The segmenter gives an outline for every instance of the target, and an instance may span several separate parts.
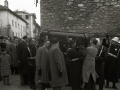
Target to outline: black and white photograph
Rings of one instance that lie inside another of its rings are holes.
[[[0,0],[0,90],[120,90],[120,0]]]

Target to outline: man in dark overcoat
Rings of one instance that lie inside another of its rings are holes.
[[[118,69],[117,65],[119,58],[118,59],[119,49],[120,49],[118,45],[119,38],[118,37],[114,37],[110,42],[108,50],[107,59],[105,65],[105,74],[106,84],[106,88],[110,87],[109,86],[109,82],[112,82],[113,84],[112,88],[117,89],[116,84],[118,82],[118,78],[117,67]]]
[[[42,89],[40,90],[45,90],[50,82],[49,75],[50,70],[49,67],[49,61],[48,50],[50,45],[50,41],[46,39],[44,41],[44,45],[43,46],[38,48],[35,59],[36,61],[36,69],[35,80],[37,84],[40,80],[40,82],[36,88],[38,90],[40,88]],[[40,75],[39,73],[40,69],[42,73]],[[38,88],[39,85],[40,85],[42,86]]]
[[[101,44],[101,42],[99,38],[96,38],[96,39],[98,42],[97,47],[98,45],[98,52],[96,58],[95,69],[99,77],[97,78],[96,82],[99,86],[99,90],[103,90],[104,80],[104,68],[107,55],[107,48]]]
[[[18,56],[19,69],[20,77],[21,85],[23,86],[27,84],[28,83],[26,79],[27,79],[27,59],[24,59],[25,55],[24,57],[24,50],[27,46],[28,48],[28,42],[29,40],[27,36],[24,36],[22,41],[18,44],[18,50],[17,48]]]
[[[35,88],[35,84],[34,80],[35,78],[35,74],[36,64],[35,59],[37,48],[35,44],[35,40],[30,38],[29,41],[29,43],[28,47],[24,49],[24,58],[26,58],[28,60],[27,67],[28,65],[27,76],[30,83],[30,88],[33,89]],[[26,49],[26,50],[25,51],[25,49]]]
[[[69,85],[70,86],[72,87],[72,90],[77,90],[77,89],[81,90],[82,82],[81,83],[82,79],[82,63],[83,59],[79,59],[83,57],[83,53],[81,52],[77,52],[76,48],[75,50],[76,45],[76,41],[72,40],[70,40],[69,45],[69,49],[67,50],[68,64],[66,64],[68,77]]]
[[[59,42],[57,38],[56,38],[54,39],[53,40],[52,45],[49,51],[50,61],[50,65],[51,77],[51,81],[53,89],[54,90],[61,90],[61,87],[68,84],[68,80],[66,68],[64,59],[63,54],[60,49],[59,46]]]

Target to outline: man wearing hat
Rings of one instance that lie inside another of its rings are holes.
[[[117,66],[119,52],[119,48],[120,49],[118,45],[119,39],[118,37],[113,37],[115,38],[111,39],[108,49],[107,57],[105,65],[105,74],[106,84],[106,88],[109,88],[109,82],[112,82],[113,84],[112,88],[117,89],[116,84],[118,81]]]
[[[21,85],[23,86],[28,84],[27,77],[27,62],[28,64],[27,59],[24,58],[26,54],[25,53],[26,48],[28,47],[28,43],[29,39],[27,36],[24,36],[22,41],[18,44],[17,55],[18,53],[18,59],[19,69],[20,77]]]

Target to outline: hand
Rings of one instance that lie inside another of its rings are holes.
[[[62,77],[62,71],[59,71],[59,76]]]
[[[19,64],[21,61],[18,61]]]

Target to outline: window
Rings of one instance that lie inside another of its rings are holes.
[[[12,26],[14,26],[14,20],[12,20]]]
[[[15,26],[17,29],[17,22],[15,22]]]
[[[24,30],[24,25],[23,27],[23,32]]]
[[[18,30],[19,28],[19,23],[18,25]]]
[[[26,15],[26,19],[29,19],[29,17],[30,16]]]
[[[22,24],[21,26],[21,31],[22,29]]]

